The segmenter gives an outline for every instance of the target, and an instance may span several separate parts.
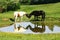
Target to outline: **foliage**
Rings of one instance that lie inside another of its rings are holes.
[[[19,3],[9,2],[7,5],[7,11],[12,10],[13,11],[20,8],[20,4]]]
[[[0,2],[0,12],[4,12],[6,8],[6,1],[2,0]]]
[[[0,1],[0,12],[2,12],[6,11],[15,10],[20,8],[20,4],[19,1],[11,0],[4,0]]]
[[[51,3],[60,2],[60,0],[21,0],[21,2],[20,0],[21,4],[42,4]]]
[[[16,10],[19,11],[21,10],[27,12],[29,15],[32,11],[37,10],[41,10],[45,11],[46,15],[46,17],[45,22],[46,20],[48,25],[50,22],[50,20],[52,24],[52,21],[57,23],[59,22],[60,20],[60,1],[59,3],[55,3],[47,4],[35,5],[22,5],[21,4],[20,9]],[[2,14],[0,12],[0,27],[8,26],[9,25],[13,23],[10,19],[10,18],[14,19],[14,15],[13,17],[14,11],[8,11],[10,12],[6,12]],[[22,17],[23,21],[27,21],[32,20],[34,16],[32,16],[29,20],[25,15],[23,19]],[[4,19],[8,19],[9,20],[4,20]],[[58,21],[58,22],[57,22],[57,21]]]
[[[31,0],[20,0],[20,3],[23,4],[30,4]]]

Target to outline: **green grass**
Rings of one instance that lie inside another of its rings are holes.
[[[55,21],[53,22],[58,21],[60,21],[60,1],[59,3],[47,4],[35,5],[21,5],[21,8],[16,11],[25,11],[29,14],[34,10],[44,10],[46,13],[46,17],[45,21],[49,21],[47,22],[51,21]],[[0,13],[0,27],[5,26],[7,26],[13,23],[15,23],[11,21],[10,18],[14,19],[14,15],[13,17],[14,11],[8,11],[10,12]],[[23,21],[28,21],[32,19],[33,19],[33,15],[29,20],[26,16],[23,18]],[[6,19],[8,20],[3,20]]]
[[[0,40],[60,40],[60,34],[59,33],[57,34],[18,34],[10,33],[6,33],[0,32]]]
[[[46,17],[45,21],[46,25],[51,25],[49,27],[51,28],[54,24],[58,24],[60,27],[60,3],[55,3],[53,4],[49,4],[35,5],[21,5],[21,9],[17,10],[18,11],[25,11],[29,14],[30,13],[34,10],[44,10],[46,13]],[[60,40],[60,33],[54,34],[20,34],[10,33],[0,32],[0,40]],[[13,23],[15,23],[11,21],[10,18],[14,19],[13,13],[15,12],[13,11],[8,11],[10,12],[0,13],[0,27],[7,26]],[[27,21],[28,19],[28,21],[32,19],[33,19],[33,15],[31,19],[29,19],[25,16],[23,20],[23,21]]]

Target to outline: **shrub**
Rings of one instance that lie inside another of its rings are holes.
[[[42,4],[51,3],[60,2],[60,0],[20,0],[20,3],[23,4]]]
[[[7,4],[7,11],[8,11],[12,10],[13,11],[17,9],[20,9],[20,4],[19,3],[11,2]]]
[[[4,1],[0,1],[0,12],[5,12],[6,8],[6,2]]]
[[[14,1],[10,0],[4,0],[0,1],[0,12],[11,11],[12,10],[13,11],[19,9],[20,9],[20,5],[19,1],[12,0]]]
[[[20,0],[20,3],[23,4],[30,4],[31,0]]]

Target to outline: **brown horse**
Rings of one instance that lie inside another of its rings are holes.
[[[34,15],[34,19],[37,19],[38,21],[38,17],[41,16],[42,16],[41,22],[42,21],[46,20],[45,19],[45,12],[42,10],[38,11],[34,11],[29,14],[30,15],[25,15],[29,18],[31,18],[32,15]]]

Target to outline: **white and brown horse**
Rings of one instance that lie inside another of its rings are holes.
[[[23,16],[27,13],[23,11],[17,12],[19,11],[15,11],[14,14],[15,23],[17,19],[19,16],[21,18],[21,22],[23,17]]]

